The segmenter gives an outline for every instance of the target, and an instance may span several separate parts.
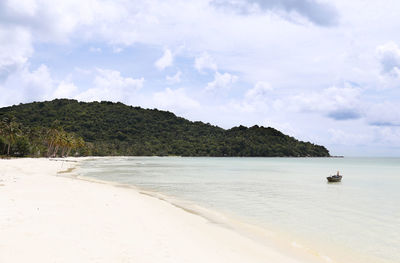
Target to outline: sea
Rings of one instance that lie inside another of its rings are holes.
[[[400,263],[400,158],[229,158],[195,157],[111,157],[90,159],[83,161],[77,171],[79,177],[104,181],[137,189],[144,193],[161,199],[185,210],[206,218],[211,222],[231,229],[256,240],[281,249],[285,247],[294,253],[304,253],[320,262],[373,263]],[[326,177],[338,171],[344,176],[341,183],[328,183]]]

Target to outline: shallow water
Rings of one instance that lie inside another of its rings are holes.
[[[387,263],[400,262],[400,159],[396,158],[192,158],[170,157],[125,157],[123,158],[106,158],[84,161],[79,170],[80,175],[108,181],[134,185],[142,189],[160,193],[211,209],[274,232],[289,245],[304,249],[323,258],[327,261],[342,262],[376,262]],[[327,183],[325,176],[335,173],[338,169],[344,176],[341,183]]]

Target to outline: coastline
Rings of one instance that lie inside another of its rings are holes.
[[[93,183],[106,185],[128,189],[135,191],[142,195],[159,200],[173,206],[186,212],[202,218],[208,221],[208,223],[214,224],[222,228],[228,229],[265,246],[280,253],[295,259],[299,262],[316,263],[334,263],[335,261],[327,256],[322,254],[310,247],[304,246],[300,240],[293,240],[287,233],[279,232],[276,230],[272,231],[268,230],[274,227],[267,228],[261,227],[256,224],[247,223],[245,218],[240,218],[225,211],[222,213],[218,211],[207,208],[198,204],[162,193],[153,191],[147,189],[143,189],[135,185],[98,179],[91,177],[83,176],[79,174],[67,174],[64,176]]]
[[[26,159],[0,160],[0,262],[25,262],[29,261],[52,262],[221,262],[265,262],[292,263],[309,262],[255,241],[227,228],[212,223],[206,219],[174,205],[145,194],[131,188],[117,187],[57,175],[71,171],[82,159],[69,158],[56,163],[47,159]],[[78,160],[78,162],[66,162],[65,160]]]

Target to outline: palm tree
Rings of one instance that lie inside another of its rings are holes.
[[[2,120],[1,125],[1,132],[4,137],[6,141],[7,146],[7,155],[10,155],[10,151],[11,145],[15,143],[17,137],[20,136],[21,131],[19,127],[19,125],[15,120],[14,118],[8,118],[6,117]]]
[[[46,140],[48,149],[47,154],[48,157],[55,157],[56,154],[60,145],[60,137],[62,129],[60,126],[60,122],[57,120],[53,122],[51,128],[49,129],[48,130],[46,134]]]
[[[70,146],[72,142],[72,135],[64,131],[60,134],[60,139],[61,153],[61,157],[64,157],[67,150]]]
[[[75,149],[78,145],[78,141],[75,135],[70,133],[68,133],[66,139],[67,137],[67,151],[66,156],[70,156],[69,155],[72,149]]]
[[[0,138],[4,144],[4,147],[2,153],[4,153],[7,145],[5,141],[5,138],[2,137],[5,136],[5,123],[2,119],[0,122]]]
[[[85,142],[82,137],[79,137],[75,139],[75,143],[74,144],[75,150],[79,149],[85,146]]]
[[[63,135],[64,135],[63,131],[59,131],[61,130],[57,131],[57,133],[53,142],[54,147],[54,151],[53,152],[52,157],[56,157],[60,147],[61,146],[63,145],[64,141]]]

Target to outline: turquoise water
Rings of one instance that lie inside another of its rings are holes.
[[[192,158],[170,157],[126,157],[124,158],[102,158],[83,162],[79,170],[81,176],[93,177],[97,179],[134,185],[142,189],[163,194],[227,215],[272,232],[289,245],[317,255],[326,262],[376,262],[387,263],[400,262],[400,159],[396,158]],[[338,169],[344,176],[341,183],[327,183],[325,176],[335,173]]]

